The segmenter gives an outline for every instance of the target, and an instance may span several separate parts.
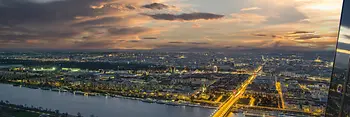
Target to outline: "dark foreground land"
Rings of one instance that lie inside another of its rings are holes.
[[[60,113],[59,110],[56,110],[54,111],[50,109],[44,109],[40,107],[34,107],[32,106],[30,107],[26,105],[19,105],[11,104],[7,101],[1,101],[0,104],[0,117],[77,117],[75,116],[69,115],[66,113]]]

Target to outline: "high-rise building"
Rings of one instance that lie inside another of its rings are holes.
[[[265,58],[262,54],[262,60],[265,61]]]
[[[318,63],[322,62],[322,61],[318,55],[317,59],[314,60],[314,62]]]
[[[218,66],[214,66],[213,68],[213,72],[216,73],[220,70],[219,69]]]
[[[337,47],[337,50],[345,50],[343,51],[337,51],[336,53],[335,60],[333,64],[333,68],[331,81],[329,89],[327,104],[326,111],[325,115],[328,117],[346,117],[350,115],[350,89],[349,85],[350,79],[349,74],[350,76],[350,58],[349,53],[346,52],[350,50],[350,48],[349,50],[350,45],[348,44],[343,43],[345,39],[347,41],[348,39],[341,36],[346,34],[342,34],[343,27],[348,27],[346,26],[342,26],[345,24],[349,24],[349,13],[344,12],[350,10],[349,6],[350,2],[349,0],[344,0],[343,3],[342,15],[341,22],[340,30]]]
[[[169,72],[171,73],[175,73],[176,71],[176,67],[172,66],[169,68]]]
[[[326,116],[335,117],[342,117],[349,116],[350,114],[350,86],[350,76],[349,78],[350,72],[350,58],[346,58],[349,60],[346,64],[348,64],[347,67],[343,65],[345,63],[341,63],[345,61],[339,61],[340,57],[336,58],[335,65],[333,69],[332,78],[328,95],[328,101],[326,111]]]

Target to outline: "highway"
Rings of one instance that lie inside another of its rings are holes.
[[[257,100],[253,97],[250,97],[250,101],[249,104],[250,106],[254,106],[255,100]]]
[[[285,104],[283,96],[282,88],[281,87],[281,83],[280,82],[276,82],[276,89],[278,92],[280,99],[281,103],[280,104],[280,108],[285,109]]]
[[[224,117],[229,114],[231,106],[237,102],[244,93],[245,92],[248,85],[252,83],[257,76],[257,73],[262,70],[263,66],[264,65],[260,65],[254,72],[253,75],[252,75],[243,83],[242,84],[239,89],[238,89],[236,93],[232,94],[226,101],[222,103],[219,107],[212,115],[212,117]]]
[[[246,105],[236,104],[237,109],[238,108],[242,108],[243,107],[247,109],[254,109],[252,110],[259,109],[266,110],[277,111],[286,112],[290,112],[304,114],[316,116],[319,116],[323,113],[318,113],[314,112],[316,113],[302,111],[289,109],[285,109],[272,107],[258,106],[254,106]]]

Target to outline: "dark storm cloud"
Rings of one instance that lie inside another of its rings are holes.
[[[262,34],[259,33],[255,34],[251,34],[254,36],[261,37],[265,37],[269,35],[265,34]]]
[[[171,41],[173,42],[169,42],[167,43],[174,44],[186,44],[199,45],[210,44],[206,42],[187,42],[175,41]]]
[[[132,27],[128,28],[112,28],[108,29],[108,31],[110,34],[119,36],[124,35],[134,35],[146,32],[151,31],[151,29],[142,27]]]
[[[115,3],[109,3],[111,4],[107,4],[102,7],[101,10],[109,10],[113,9],[111,10],[126,11],[135,10],[136,8],[136,7],[130,4]],[[108,0],[110,1],[112,0]]]
[[[121,19],[123,18],[115,17],[105,17],[103,18],[97,19],[85,21],[73,24],[72,26],[87,26],[96,25],[110,23],[115,23],[123,20]]]
[[[111,3],[115,0],[0,0],[1,3],[0,8],[0,40],[17,40],[24,41],[34,39],[40,41],[48,41],[55,42],[55,40],[69,38],[73,38],[84,32],[89,32],[89,34],[98,34],[103,36],[104,32],[100,30],[109,29],[109,33],[114,35],[135,34],[146,31],[148,29],[138,28],[130,28],[132,29],[125,28],[120,29],[121,32],[115,32],[119,30],[111,27],[120,27],[120,24],[117,23],[124,19],[120,17],[102,17],[111,13],[116,14],[120,11],[131,10],[136,9],[133,5],[129,4]],[[81,38],[90,40],[91,36],[82,35]],[[100,3],[104,3],[103,7],[96,7],[102,5]],[[100,24],[108,24],[108,26],[104,26]],[[77,20],[82,20],[81,22],[77,22]],[[88,18],[93,20],[85,20]],[[92,19],[97,18],[99,19]]]
[[[107,41],[95,41],[91,42],[79,42],[75,43],[75,47],[76,46],[80,48],[100,48],[109,47],[114,45],[114,43],[111,43]]]
[[[273,43],[270,45],[270,47],[275,48],[282,47],[283,45],[281,41],[277,41]]]
[[[148,14],[143,14],[151,17],[154,19],[159,20],[168,20],[172,21],[177,20],[197,20],[202,19],[206,20],[215,19],[219,19],[225,16],[223,15],[208,13],[186,13],[178,15],[170,14],[152,14],[154,15]]]
[[[91,5],[96,4],[100,2],[104,2],[107,0],[40,0],[31,1],[27,0],[0,0],[2,5],[0,7],[0,40],[18,40],[23,42],[34,39],[40,41],[50,41],[54,42],[59,39],[70,38],[79,34],[83,30],[77,30],[69,28],[65,25],[70,23],[76,19],[76,17],[92,17],[101,15],[105,14],[101,10],[97,10],[90,8]],[[91,24],[96,24],[98,21],[89,21],[76,25]]]
[[[84,30],[94,32],[95,30],[106,29],[112,28],[115,26],[109,25],[105,26],[107,25],[100,26],[96,25],[94,26],[87,26],[82,29]]]
[[[155,37],[144,37],[141,39],[150,40],[155,40],[159,38]]]
[[[32,32],[32,31],[26,28],[22,27],[14,26],[10,26],[0,25],[0,34],[4,34],[8,33],[19,32],[28,33]]]
[[[130,10],[135,10],[137,8],[135,6],[129,5],[124,6]]]
[[[27,1],[21,0],[3,0],[2,2],[5,7],[0,7],[0,24],[9,25],[21,24],[32,23],[48,23],[60,21],[68,21],[72,20],[77,16],[96,16],[104,13],[95,10],[90,8],[90,5],[101,1],[99,0],[69,0],[53,2],[42,4]]]
[[[63,0],[28,0],[28,1],[36,3],[47,3],[59,1],[65,1]]]
[[[279,35],[271,35],[272,38],[283,38],[283,36]]]
[[[141,41],[138,40],[131,40],[129,41],[128,42],[136,43]]]
[[[310,33],[314,33],[314,31],[296,31],[291,33],[292,34],[299,34]]]
[[[39,30],[30,30],[26,28],[13,26],[14,27],[0,27],[0,40],[19,40],[24,42],[25,40],[36,39],[53,40],[57,39],[70,37],[75,35],[79,34],[79,32],[71,31],[57,31]]]
[[[207,44],[209,43],[203,42],[188,42],[189,44],[198,45],[202,45]]]
[[[181,44],[185,42],[176,41],[172,41],[174,42],[169,42],[167,43],[174,44]]]
[[[169,6],[164,4],[158,3],[153,3],[151,4],[143,5],[142,8],[146,8],[156,10],[166,9],[170,7]]]
[[[297,38],[295,39],[301,40],[305,40],[317,38],[321,38],[321,36],[320,35],[308,34],[304,34],[306,35],[301,35]]]

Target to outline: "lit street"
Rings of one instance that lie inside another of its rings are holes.
[[[219,107],[214,113],[212,116],[213,117],[223,117],[227,115],[230,110],[231,106],[237,102],[244,93],[248,85],[257,77],[257,73],[263,68],[263,66],[259,66],[257,70],[255,70],[254,74],[247,79],[249,80],[247,80],[243,83],[238,91],[231,96],[230,96],[228,100],[226,101],[221,105]]]

